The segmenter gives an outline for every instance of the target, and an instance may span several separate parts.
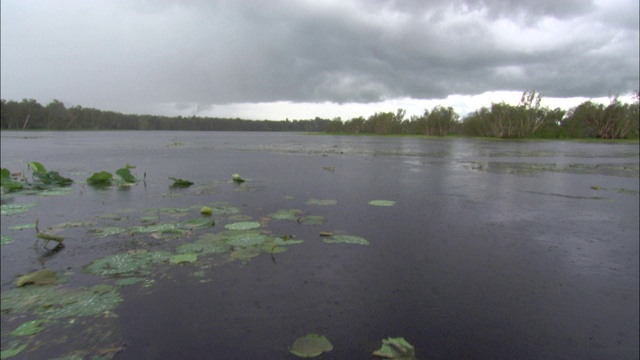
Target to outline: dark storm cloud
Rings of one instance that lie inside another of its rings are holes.
[[[170,1],[146,2],[2,2],[2,92],[13,97],[37,97],[70,98],[75,103],[98,104],[152,104],[156,103],[199,104],[201,109],[213,104],[285,101],[298,102],[374,102],[395,98],[435,99],[454,94],[477,94],[489,91],[535,89],[549,97],[595,97],[632,91],[638,88],[638,2],[634,0],[604,1],[522,1],[478,0],[456,1]]]

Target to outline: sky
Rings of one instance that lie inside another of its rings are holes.
[[[640,87],[639,34],[639,0],[631,0],[257,0],[38,0],[0,0],[0,54],[1,98],[7,100],[35,99],[43,105],[57,99],[69,107],[77,105],[126,113],[284,120],[340,117],[344,120],[404,108],[409,115],[419,115],[437,105],[452,106],[461,116],[495,102],[518,103],[524,90],[535,90],[543,96],[543,106],[569,108],[588,100],[607,103],[615,94],[627,102]]]

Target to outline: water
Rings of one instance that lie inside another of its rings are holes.
[[[67,288],[112,283],[116,280],[86,274],[82,268],[97,258],[136,249],[174,251],[178,245],[195,241],[204,233],[220,233],[231,220],[215,215],[216,226],[176,240],[156,239],[147,234],[96,237],[90,229],[104,225],[103,214],[121,214],[127,226],[138,225],[144,209],[197,206],[223,202],[236,207],[273,235],[289,234],[306,241],[272,257],[265,253],[246,261],[228,261],[228,254],[198,258],[198,263],[182,265],[163,264],[153,268],[151,286],[129,286],[118,290],[125,301],[111,312],[118,315],[76,320],[63,340],[52,329],[66,329],[60,321],[52,324],[50,330],[19,340],[28,346],[17,358],[53,358],[87,349],[124,359],[157,358],[296,358],[287,351],[296,338],[312,332],[325,335],[335,347],[322,358],[369,358],[384,338],[402,336],[415,346],[418,358],[638,358],[639,204],[638,145],[549,141],[488,141],[469,139],[424,140],[419,138],[322,136],[280,133],[142,132],[2,132],[2,166],[14,172],[26,170],[26,161],[36,161],[77,181],[68,195],[45,197],[30,194],[3,198],[3,203],[37,203],[28,213],[2,217],[2,231],[16,240],[2,247],[2,292],[12,290],[15,277],[43,267],[68,275]],[[42,261],[42,250],[33,250],[34,230],[9,230],[11,226],[33,222],[37,218],[43,228],[68,221],[91,221],[95,224],[64,230],[66,249]],[[128,188],[96,189],[81,183],[93,173],[104,170],[112,172],[128,163],[137,167],[131,173],[146,180]],[[268,215],[282,209],[299,209],[306,215],[321,215],[327,220],[322,226],[270,219]],[[371,245],[325,244],[319,234],[322,230],[367,238]],[[3,351],[14,344],[9,332],[24,319],[2,312]],[[188,189],[171,189],[171,177],[189,179],[196,184]],[[337,200],[335,205],[322,206],[306,204],[311,199]],[[376,207],[367,203],[372,200],[393,200],[394,207]],[[230,182],[233,172],[249,180],[241,186]]]

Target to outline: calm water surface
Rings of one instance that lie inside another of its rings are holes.
[[[286,252],[231,261],[228,254],[204,257],[189,265],[160,264],[152,269],[150,286],[133,285],[119,289],[124,302],[105,316],[58,320],[45,332],[17,339],[8,333],[21,323],[34,317],[2,312],[2,350],[21,344],[29,345],[15,358],[57,358],[82,350],[87,357],[104,353],[117,359],[296,358],[287,351],[296,338],[312,332],[325,335],[335,346],[323,359],[368,359],[386,337],[403,337],[415,346],[418,359],[548,359],[552,358],[609,359],[636,359],[639,355],[639,145],[548,141],[488,141],[469,139],[430,139],[393,137],[355,137],[275,133],[159,132],[1,132],[2,167],[29,175],[25,163],[34,160],[76,181],[65,196],[3,195],[2,204],[36,203],[27,213],[2,217],[2,233],[15,241],[2,246],[2,293],[13,289],[16,276],[46,267],[68,277],[65,288],[85,287],[117,280],[89,275],[82,269],[97,258],[131,250],[172,250],[207,233],[220,233],[231,219],[214,215],[216,226],[176,240],[157,239],[151,234],[96,236],[92,228],[105,226],[104,214],[121,214],[128,226],[138,225],[145,209],[194,207],[191,216],[199,217],[197,207],[225,201],[273,235],[293,235],[305,243],[290,246]],[[71,221],[94,223],[64,230],[66,249],[43,260],[43,249],[34,249],[34,229],[16,230],[15,226],[36,221],[44,227]],[[131,173],[146,180],[131,187],[92,188],[83,181],[93,173],[104,170],[113,172],[127,163],[136,166]],[[275,221],[270,214],[287,209],[298,209],[305,215],[324,216],[323,225],[304,225],[294,221]],[[366,238],[370,245],[324,243],[320,231]],[[188,179],[196,183],[188,189],[171,189],[171,177]],[[372,200],[395,200],[395,206],[378,207],[367,204]],[[229,181],[235,172],[249,180],[240,186]],[[335,200],[334,205],[314,205],[312,199]],[[65,337],[55,332],[67,328]]]

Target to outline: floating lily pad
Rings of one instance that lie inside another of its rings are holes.
[[[145,281],[145,279],[144,278],[136,277],[128,277],[130,278],[121,279],[116,282],[116,285],[120,287],[123,287],[133,285],[140,282]]]
[[[120,234],[126,232],[127,230],[126,228],[120,227],[105,227],[103,228],[98,228],[93,230],[94,233],[99,236],[103,237]]]
[[[134,183],[138,181],[130,172],[129,168],[127,167],[123,167],[125,168],[118,169],[115,173],[126,183]]]
[[[331,351],[333,348],[332,344],[329,341],[325,336],[314,334],[309,334],[302,337],[298,338],[294,343],[289,350],[293,354],[300,357],[307,358],[316,357],[320,355],[325,352]]]
[[[327,199],[328,200],[314,199],[310,199],[305,203],[308,205],[317,205],[324,206],[335,205],[337,204],[337,200],[333,200]]]
[[[0,356],[1,359],[4,359],[15,356],[24,350],[27,346],[27,344],[23,344],[23,345],[17,347],[4,350],[1,351]]]
[[[45,330],[45,328],[43,325],[48,321],[40,319],[41,320],[34,320],[25,322],[19,325],[17,328],[10,332],[11,335],[16,336],[27,336],[35,334]]]
[[[268,216],[274,220],[296,220],[302,212],[303,211],[296,209],[292,209],[288,210],[282,209],[284,210],[278,210],[277,212],[269,214]]]
[[[3,216],[10,216],[18,214],[26,213],[30,208],[36,206],[36,204],[34,203],[27,203],[23,204],[4,204],[0,206],[0,214]]]
[[[248,233],[244,233],[235,235],[231,235],[225,242],[229,245],[236,247],[249,247],[261,244],[266,242],[270,240],[268,236],[257,233],[250,232]]]
[[[48,269],[44,269],[19,277],[16,282],[16,286],[19,287],[24,286],[29,284],[40,285],[44,285],[55,284],[56,280],[56,273]]]
[[[373,201],[369,201],[368,204],[374,206],[393,206],[395,205],[395,201],[387,200],[371,200]]]
[[[156,263],[162,262],[169,258],[172,254],[162,251],[155,251],[153,252],[124,253],[107,256],[96,260],[86,267],[85,271],[95,275],[106,276],[140,274],[145,275],[149,273],[150,266]]]
[[[259,255],[261,253],[255,249],[251,248],[242,248],[234,251],[230,254],[230,258],[233,260],[241,260],[245,261],[255,257]]]
[[[0,245],[4,245],[9,244],[13,242],[14,242],[14,240],[11,236],[5,235],[0,235]]]
[[[169,258],[169,262],[172,264],[190,263],[196,261],[197,257],[198,256],[194,253],[185,253],[181,254],[175,255]]]
[[[237,183],[242,183],[246,181],[242,178],[241,178],[239,174],[235,173],[232,176],[232,180]]]
[[[188,187],[194,184],[194,183],[188,180],[170,177],[170,179],[174,181],[171,187],[178,188],[183,188]]]
[[[10,290],[2,293],[1,306],[2,313],[23,314],[31,312],[38,316],[57,318],[98,315],[119,305],[123,300],[115,288],[108,286],[97,287],[89,289],[71,289],[54,286],[23,287]]]
[[[181,245],[176,248],[176,253],[194,253],[203,255],[214,254],[218,254],[223,253],[229,251],[230,246],[226,244],[221,236],[217,234],[205,234],[197,241],[193,243],[189,243]]]
[[[237,214],[241,212],[239,208],[231,206],[225,203],[216,203],[209,207],[211,210],[211,214],[216,215],[232,215]]]
[[[320,225],[324,223],[325,222],[325,218],[321,216],[315,215],[307,215],[309,216],[304,216],[299,218],[297,221],[302,224],[309,225]]]
[[[111,184],[112,178],[113,180],[113,175],[110,173],[105,171],[102,171],[95,173],[86,180],[87,184],[98,185],[106,185]]]
[[[348,235],[333,235],[322,240],[326,243],[344,243],[364,245],[369,245],[369,242],[365,239],[361,237]]]
[[[176,225],[172,224],[154,224],[156,225],[140,226],[134,226],[129,230],[133,233],[146,233],[161,232],[174,229],[176,228]]]
[[[408,360],[416,360],[415,352],[414,347],[403,338],[399,337],[397,338],[393,338],[383,339],[381,348],[373,352],[373,356],[379,357],[387,359]]]
[[[233,223],[225,225],[225,228],[229,230],[246,230],[253,229],[257,228],[261,226],[260,223],[256,222],[235,222],[237,223]]]
[[[240,214],[236,214],[238,215],[232,215],[226,218],[228,219],[226,220],[238,222],[244,221],[247,221],[252,220],[252,216]]]

